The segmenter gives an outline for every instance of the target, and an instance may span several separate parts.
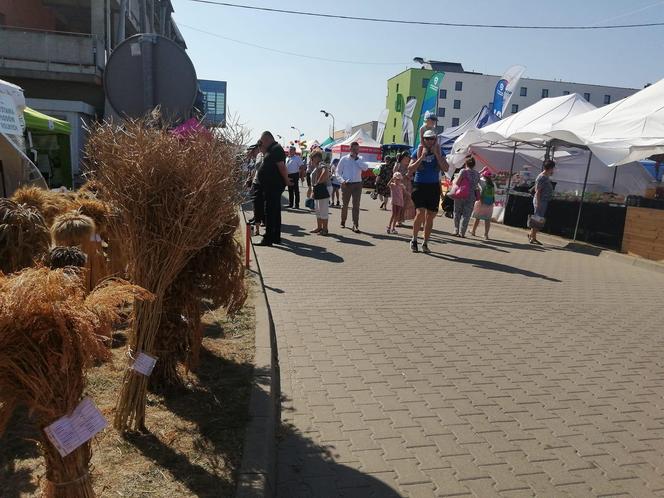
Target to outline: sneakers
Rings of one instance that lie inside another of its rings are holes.
[[[358,226],[356,225],[354,225],[352,229],[353,232],[356,233],[360,233],[360,230]]]
[[[345,223],[345,221],[343,221],[340,223],[340,227],[344,229],[346,228]]]
[[[413,253],[417,253],[419,252],[417,240],[413,239],[410,242],[410,248]]]
[[[390,227],[388,225],[386,228],[386,232],[387,234],[391,234],[392,232]]]
[[[395,229],[393,228],[390,233],[393,234],[398,235],[399,232]]]
[[[429,250],[428,245],[426,242],[422,244],[422,252],[426,254],[427,254],[431,253],[430,248]]]

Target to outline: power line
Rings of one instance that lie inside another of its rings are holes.
[[[178,23],[178,26],[186,28],[191,30],[236,43],[285,55],[327,62],[363,65],[407,65],[410,63],[398,62],[369,62],[334,59],[304,54],[282,50],[264,46],[224,36],[212,32],[199,29],[182,23]]]
[[[628,29],[664,26],[664,22],[660,22],[625,24],[606,25],[602,26],[591,25],[573,26],[538,26],[516,25],[484,24],[459,23],[443,22],[414,21],[399,19],[378,18],[319,13],[314,12],[290,10],[237,4],[212,0],[188,0],[193,2],[233,8],[284,14],[335,19],[381,23],[449,27],[481,28],[498,29],[541,30],[595,30],[618,29]]]

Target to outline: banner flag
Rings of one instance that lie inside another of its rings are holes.
[[[412,117],[416,107],[417,103],[417,98],[412,97],[407,101],[404,108],[402,125],[403,131],[403,143],[413,146],[415,142],[415,135],[413,122]]]
[[[377,123],[378,123],[376,136],[375,138],[377,142],[382,143],[382,140],[385,128],[386,122],[388,118],[389,114],[389,109],[384,109],[380,114]]]
[[[526,68],[524,66],[514,65],[506,70],[506,71],[498,82],[495,88],[492,109],[492,114],[499,118],[502,118],[506,110],[513,93],[518,83]]]
[[[439,91],[443,81],[445,74],[444,72],[436,72],[431,77],[427,86],[420,113],[418,122],[417,131],[415,138],[414,146],[418,147],[420,138],[419,133],[420,128],[424,124],[425,118],[428,114],[436,115],[438,101]]]

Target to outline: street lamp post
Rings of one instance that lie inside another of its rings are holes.
[[[334,141],[335,129],[335,119],[332,113],[329,112],[324,110],[321,110],[319,111],[325,115],[325,117],[331,117],[332,119],[332,137],[331,137]]]
[[[297,140],[298,142],[301,138],[303,134],[300,129],[294,126],[291,126],[291,129],[296,130],[298,134]]]

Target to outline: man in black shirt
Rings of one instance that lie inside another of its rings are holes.
[[[285,163],[286,155],[282,147],[275,140],[271,132],[265,131],[261,136],[261,149],[264,155],[262,164],[257,173],[257,179],[265,198],[265,218],[266,232],[259,246],[269,246],[280,243],[281,239],[281,198],[284,188],[292,183],[287,174],[287,169]]]

